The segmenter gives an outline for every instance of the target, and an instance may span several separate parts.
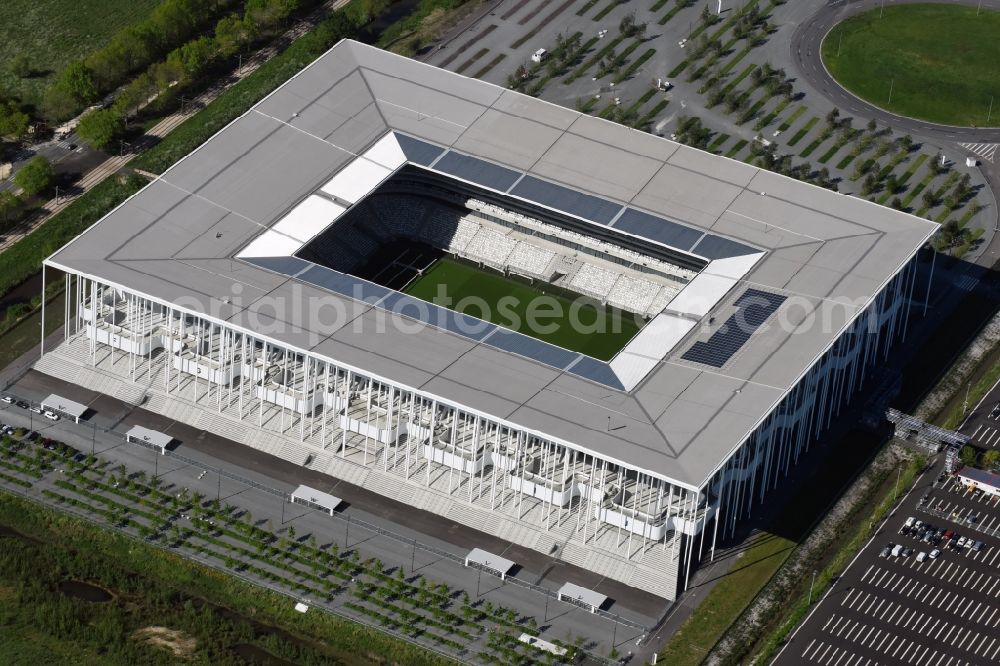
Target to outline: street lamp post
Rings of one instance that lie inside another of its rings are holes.
[[[816,570],[814,570],[812,576],[809,593],[807,605],[811,605],[811,599],[813,594],[813,590],[816,576]]]

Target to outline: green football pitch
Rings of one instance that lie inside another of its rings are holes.
[[[459,312],[491,322],[558,346],[603,360],[609,360],[642,328],[641,318],[606,307],[590,299],[573,300],[552,294],[489,270],[481,269],[446,257],[439,260],[422,275],[411,282],[403,291],[407,294]]]

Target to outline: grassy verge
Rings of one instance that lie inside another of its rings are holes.
[[[806,147],[800,154],[801,157],[807,157],[813,153],[823,142],[823,139],[817,138],[809,144]]]
[[[837,577],[848,565],[869,539],[878,525],[890,512],[896,504],[898,498],[888,487],[886,493],[870,516],[870,520],[862,520],[856,521],[859,526],[855,534],[837,553],[816,578],[810,601],[809,596],[801,596],[780,626],[766,639],[762,648],[753,659],[752,664],[766,664],[784,643],[791,632],[806,616],[812,606],[812,602],[818,603],[827,589]],[[910,462],[900,477],[899,488],[904,489],[911,485],[925,464],[923,458],[918,458]]]
[[[834,145],[825,152],[818,160],[819,163],[824,164],[830,160],[834,155],[842,149],[846,142],[838,140]]]
[[[742,139],[735,143],[726,154],[726,157],[733,158],[748,144],[747,140]]]
[[[582,76],[601,59],[610,52],[624,39],[624,35],[619,35],[600,50],[571,72],[563,81],[564,84],[569,84]]]
[[[4,539],[0,580],[16,611],[4,613],[4,651],[34,650],[32,644],[61,653],[79,655],[86,664],[165,664],[178,662],[177,656],[136,637],[136,632],[151,626],[166,626],[196,639],[189,652],[197,663],[231,663],[235,645],[257,645],[280,663],[365,665],[382,663],[445,664],[446,660],[362,626],[325,613],[313,612],[304,615],[294,612],[288,598],[219,573],[181,557],[4,493],[0,498],[0,524],[11,527],[26,538]],[[57,586],[68,580],[84,581],[113,595],[106,603],[86,603],[60,594]],[[25,663],[16,659],[4,663]]]
[[[636,73],[640,67],[656,53],[656,49],[652,48],[649,48],[628,67],[622,72],[615,76],[614,80],[616,84],[628,79]]]
[[[805,105],[801,105],[779,125],[778,129],[783,132],[787,131],[801,115],[803,115],[806,110]],[[817,118],[809,122],[814,123]],[[806,127],[812,127],[809,123]]]
[[[790,147],[795,145],[805,137],[812,128],[818,121],[818,117],[812,117],[806,124],[795,133],[787,145]]]
[[[713,151],[717,149],[730,138],[730,134],[720,133],[711,143],[708,148],[709,151]]]
[[[727,94],[748,76],[752,71],[758,67],[758,65],[751,63],[734,78],[726,84],[723,89],[723,93]]]
[[[764,532],[741,558],[748,564],[742,566],[718,583],[701,602],[691,616],[674,636],[663,651],[658,654],[658,662],[675,666],[699,666],[708,651],[719,639],[731,623],[744,609],[758,592],[771,578],[795,546],[793,541]]]
[[[622,4],[621,0],[611,0],[608,4],[592,17],[592,20],[599,21],[621,4]]]
[[[489,62],[482,68],[476,72],[473,76],[475,78],[481,78],[484,76],[503,60],[506,58],[506,54],[501,53]]]

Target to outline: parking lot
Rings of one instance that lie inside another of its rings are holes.
[[[952,476],[941,475],[941,462],[924,475],[813,611],[775,661],[780,664],[812,663],[827,666],[873,666],[877,664],[911,664],[915,666],[968,666],[1000,663],[1000,498],[968,490]]]

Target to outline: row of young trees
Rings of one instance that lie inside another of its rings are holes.
[[[235,13],[222,17],[217,23],[213,34],[197,37],[172,50],[161,60],[148,64],[147,68],[123,87],[110,107],[91,111],[82,118],[76,132],[89,143],[99,148],[107,147],[125,131],[127,117],[140,109],[144,104],[171,89],[181,89],[198,79],[212,67],[236,54],[261,36],[279,25],[301,6],[316,0],[248,0],[241,15]],[[99,93],[101,77],[90,69],[89,62],[102,60],[102,55],[110,46],[80,63],[73,64],[64,74],[75,72],[73,79],[79,83],[73,96],[75,107],[90,101]],[[182,3],[188,0],[170,0]],[[123,74],[133,70],[121,70]]]

